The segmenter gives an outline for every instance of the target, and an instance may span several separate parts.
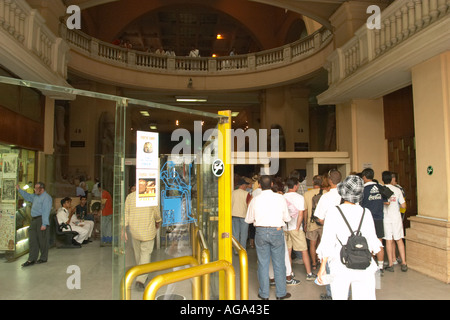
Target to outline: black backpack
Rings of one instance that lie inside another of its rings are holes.
[[[324,226],[314,214],[315,210],[320,199],[323,194],[323,189],[321,188],[318,194],[314,195],[312,198],[312,211],[310,221],[311,223],[315,223],[320,226]]]
[[[372,255],[368,248],[367,239],[360,232],[365,212],[364,208],[358,230],[354,233],[349,224],[339,206],[337,206],[338,209],[349,229],[351,234],[349,237],[346,245],[342,245],[341,241],[338,239],[342,246],[341,253],[340,251],[341,262],[348,268],[352,269],[363,270],[367,268],[370,264],[372,259]]]

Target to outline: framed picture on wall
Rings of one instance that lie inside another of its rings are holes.
[[[16,199],[16,187],[15,189],[16,183],[16,179],[7,178],[3,178],[2,183],[1,195],[1,199],[2,203],[15,203]]]

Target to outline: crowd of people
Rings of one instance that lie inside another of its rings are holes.
[[[404,192],[397,182],[397,174],[386,170],[382,174],[383,185],[374,179],[374,171],[368,167],[360,173],[352,172],[344,180],[340,171],[334,169],[323,175],[313,176],[313,187],[307,190],[305,181],[298,171],[294,171],[285,179],[268,176],[236,177],[236,187],[232,194],[232,223],[233,235],[246,249],[248,241],[250,248],[256,248],[258,266],[259,298],[265,300],[269,298],[271,285],[275,287],[277,300],[291,297],[286,288],[300,283],[292,271],[292,257],[297,257],[302,260],[306,271],[306,280],[326,286],[326,291],[320,295],[321,300],[342,299],[375,299],[376,277],[384,275],[384,271],[394,272],[394,265],[400,263],[402,272],[408,271],[405,254],[402,211],[406,208]],[[349,227],[355,231],[359,228],[362,235],[366,239],[368,248],[372,256],[369,266],[360,271],[348,267],[341,258],[341,249],[347,242],[350,235]]]
[[[113,206],[111,194],[107,191],[103,190],[98,178],[95,181],[80,179],[81,181],[76,188],[76,195],[80,200],[76,206],[72,206],[72,197],[67,196],[61,199],[60,206],[56,208],[56,216],[58,223],[62,231],[74,231],[77,233],[72,240],[72,245],[79,246],[92,242],[92,240],[101,236],[101,244],[112,243],[112,222]],[[32,204],[31,209],[31,223],[29,231],[29,240],[30,250],[28,259],[21,267],[27,267],[32,265],[47,262],[50,239],[50,216],[53,205],[53,199],[46,191],[44,182],[37,182],[34,187],[34,193],[31,194],[23,190],[17,184],[16,188],[19,193],[24,199]],[[98,206],[93,205],[89,209],[89,203],[93,200],[97,200]]]
[[[292,267],[293,256],[302,259],[306,273],[306,280],[326,286],[326,292],[321,294],[321,299],[375,299],[376,275],[382,276],[385,271],[394,272],[394,265],[400,263],[400,270],[405,273],[408,269],[405,254],[403,220],[402,213],[406,208],[404,190],[397,184],[397,174],[389,171],[382,172],[382,185],[374,177],[374,171],[368,168],[359,173],[353,172],[343,179],[341,172],[333,168],[327,174],[312,177],[313,185],[308,191],[305,179],[295,170],[285,179],[270,176],[238,177],[236,187],[232,192],[232,234],[245,247],[256,248],[257,257],[258,297],[264,300],[269,299],[271,286],[275,288],[276,298],[282,300],[291,297],[286,287],[300,284],[300,280],[296,279]],[[58,222],[65,229],[78,232],[73,241],[78,245],[90,243],[101,216],[102,237],[112,239],[112,197],[97,181],[92,185],[91,194],[97,188],[101,206],[95,213],[88,209],[88,195],[80,191],[80,205],[72,206],[72,197],[64,197],[56,214]],[[30,233],[30,255],[23,267],[46,262],[48,258],[50,215],[53,200],[46,192],[43,182],[37,182],[34,189],[34,194],[30,194],[16,186],[21,196],[32,204]],[[149,209],[136,207],[136,188],[128,195],[125,205],[125,225],[130,227],[137,264],[149,263],[154,241],[161,219],[159,206]],[[346,245],[353,233],[363,237],[369,253],[369,263],[363,268],[353,268],[344,258]],[[147,279],[143,277],[137,283],[142,290]],[[82,189],[88,184],[82,180],[78,188]]]
[[[150,53],[163,56],[175,57],[177,55],[176,54],[173,48],[167,48],[165,49],[161,46],[155,49],[155,48],[151,46],[152,47],[145,47],[142,51],[149,53]],[[133,44],[129,41],[131,40],[125,40],[121,38],[119,39],[115,39],[111,44],[116,45],[122,48],[129,49],[129,50],[133,49]],[[187,55],[187,56],[192,57],[200,57],[199,49],[192,47],[190,51]]]

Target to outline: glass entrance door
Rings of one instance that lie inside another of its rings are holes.
[[[130,268],[148,262],[141,257],[150,257],[150,262],[160,262],[161,267],[146,274],[139,278],[145,287],[149,280],[161,273],[184,269],[202,262],[198,251],[194,246],[202,239],[203,248],[209,251],[209,261],[223,260],[231,264],[231,213],[225,210],[230,210],[231,198],[224,199],[224,195],[231,185],[231,175],[224,179],[218,177],[212,169],[213,163],[219,158],[225,159],[232,151],[221,149],[221,137],[224,126],[219,123],[230,116],[177,107],[89,91],[0,76],[0,82],[10,85],[34,88],[50,94],[60,95],[72,99],[79,99],[97,109],[97,100],[109,101],[102,106],[110,111],[115,106],[114,123],[108,116],[104,130],[113,131],[113,141],[104,141],[106,136],[99,125],[99,140],[91,143],[106,143],[108,150],[113,150],[113,156],[100,163],[102,185],[108,189],[112,200],[112,214],[108,214],[107,224],[103,196],[99,200],[102,207],[95,211],[101,211],[101,237],[105,236],[104,229],[112,246],[112,264],[106,263],[104,268],[112,268],[112,299],[119,299],[125,296],[122,280]],[[196,294],[192,288],[192,279],[166,285],[157,292],[157,297],[164,299],[193,299]],[[210,286],[209,299],[220,299],[224,297],[223,271],[210,275]],[[131,299],[142,299],[144,289],[133,281],[131,288]],[[52,171],[45,172],[48,185],[62,192]],[[51,156],[46,156],[40,166],[55,168]],[[190,257],[185,264],[166,263],[181,257]],[[126,166],[127,159],[135,159],[133,170]],[[134,205],[127,219],[127,200]],[[69,155],[61,151],[59,161]],[[97,158],[97,152],[84,152]],[[102,151],[100,155],[105,159],[108,152]],[[230,164],[229,160],[222,169],[228,165],[228,175]],[[134,184],[135,190],[130,191]],[[224,214],[219,215],[220,209]]]
[[[209,261],[218,261],[218,179],[211,170],[212,164],[218,157],[218,129],[219,115],[201,112],[184,113],[177,110],[168,110],[157,104],[118,104],[116,116],[116,151],[114,169],[114,197],[113,284],[114,298],[119,299],[127,294],[122,282],[123,277],[130,268],[143,263],[171,261],[175,258],[193,256],[199,261],[199,253],[195,246],[200,233],[205,242],[210,255]],[[143,299],[144,287],[157,275],[191,267],[187,264],[173,266],[169,265],[138,277],[131,283],[130,299]],[[156,299],[193,299],[192,280],[185,280],[164,286],[156,294]],[[215,273],[210,276],[210,299],[219,299],[219,274]],[[146,244],[152,247],[145,251]],[[124,204],[134,202],[131,207]],[[149,261],[144,255],[151,256]]]

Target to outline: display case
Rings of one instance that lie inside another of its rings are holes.
[[[17,185],[28,192],[33,193],[33,189],[35,181],[36,151],[0,144],[0,245],[0,252],[4,252],[6,259],[14,259],[28,252],[28,230],[31,220],[31,206],[19,196],[16,187]]]

